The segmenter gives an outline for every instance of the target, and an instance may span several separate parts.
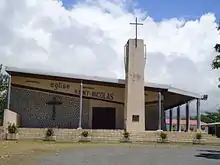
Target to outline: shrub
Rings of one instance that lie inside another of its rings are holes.
[[[89,134],[88,131],[84,131],[80,134],[84,137],[88,137]]]
[[[201,132],[197,132],[195,135],[195,137],[193,139],[193,144],[200,144],[202,139],[202,133]]]
[[[15,134],[19,131],[18,130],[15,124],[11,124],[11,122],[8,126],[8,132],[11,134]]]
[[[125,139],[128,139],[130,136],[129,132],[125,131],[124,131],[123,135]]]
[[[49,137],[54,136],[54,130],[52,128],[48,128],[50,129],[47,129],[46,133],[46,137]]]
[[[201,140],[202,138],[202,133],[198,132],[198,134],[197,132],[195,137],[197,140]]]
[[[163,140],[167,139],[167,133],[163,132],[160,133],[160,138]]]

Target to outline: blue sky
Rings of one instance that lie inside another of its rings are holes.
[[[215,13],[216,17],[220,20],[220,0],[137,0],[136,2],[138,3],[138,7],[148,12],[149,16],[153,17],[156,20],[167,19],[175,17],[179,18],[192,19],[197,19],[203,14],[209,12]],[[70,6],[76,2],[76,0],[62,0],[64,4],[66,7]]]

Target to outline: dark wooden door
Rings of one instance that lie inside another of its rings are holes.
[[[92,123],[92,128],[95,129],[115,129],[115,108],[107,107],[95,107],[93,108]]]

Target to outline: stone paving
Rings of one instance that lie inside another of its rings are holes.
[[[208,147],[160,147],[134,146],[123,146],[119,145],[117,146],[87,147],[80,148],[62,152],[52,155],[40,157],[38,163],[33,165],[95,165],[198,165],[196,164],[203,165],[220,165],[220,148]]]

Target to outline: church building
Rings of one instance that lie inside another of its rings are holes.
[[[124,106],[125,80],[117,79],[110,79],[98,77],[91,77],[76,75],[65,74],[45,72],[38,70],[34,70],[8,67],[5,69],[11,76],[10,104],[9,109],[19,114],[20,118],[20,127],[39,128],[57,127],[60,128],[79,128],[80,106],[80,84],[83,83],[82,116],[82,128],[87,129],[124,129]],[[145,130],[157,130],[159,121],[159,111],[158,109],[159,101],[161,101],[162,109],[163,113],[161,115],[164,119],[164,112],[170,109],[186,103],[194,99],[199,98],[199,95],[178,89],[165,85],[150,83],[146,83],[144,88],[145,98]],[[161,100],[158,100],[158,93],[161,92],[162,96]],[[133,120],[137,120],[134,115]],[[165,125],[165,120],[161,121]]]
[[[66,128],[75,129],[79,128],[86,129],[125,129],[129,131],[161,130],[166,129],[165,112],[170,109],[170,120],[172,120],[172,108],[177,107],[177,120],[180,121],[180,105],[184,104],[189,105],[189,102],[195,99],[197,100],[197,113],[198,117],[197,124],[199,129],[200,125],[200,104],[201,95],[189,92],[166,85],[162,85],[148,82],[144,76],[144,71],[146,56],[144,41],[139,39],[129,39],[125,46],[125,71],[126,75],[125,80],[96,77],[71,74],[64,74],[39,70],[26,69],[10,67],[6,67],[6,71],[10,76],[8,96],[8,105],[7,109],[14,112],[19,115],[19,126],[27,128]],[[186,106],[186,111],[187,125],[186,129],[189,130],[189,106]]]

